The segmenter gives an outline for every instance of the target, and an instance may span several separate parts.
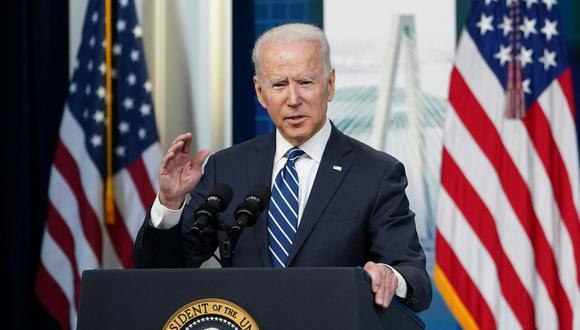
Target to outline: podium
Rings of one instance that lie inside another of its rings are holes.
[[[253,268],[205,269],[145,269],[123,270],[93,270],[83,272],[79,315],[77,326],[78,330],[99,329],[241,329],[247,330],[264,329],[282,330],[294,329],[424,329],[424,324],[414,313],[395,299],[386,310],[375,305],[368,276],[361,267],[351,268],[298,268],[276,269]],[[233,323],[234,315],[239,319]],[[251,317],[256,323],[250,323]]]

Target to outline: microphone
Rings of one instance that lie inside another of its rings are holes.
[[[250,189],[244,200],[236,209],[234,215],[236,222],[231,228],[232,234],[238,237],[246,226],[253,226],[256,222],[259,214],[264,211],[271,196],[271,192],[269,188],[263,185],[256,185]]]
[[[190,229],[194,235],[198,237],[201,236],[204,230],[209,224],[217,219],[218,213],[225,211],[231,200],[233,195],[233,190],[228,184],[217,184],[206,198],[204,202],[198,207],[194,213],[195,221]]]

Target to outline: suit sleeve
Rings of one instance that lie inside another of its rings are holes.
[[[383,175],[369,224],[369,233],[371,240],[371,254],[376,261],[390,265],[396,269],[403,277],[407,284],[407,296],[402,302],[415,311],[420,311],[429,307],[432,297],[432,291],[430,279],[426,271],[426,259],[419,241],[415,225],[414,214],[409,208],[409,202],[406,196],[405,191],[407,180],[403,165],[397,160]]]
[[[190,193],[191,199],[185,207],[178,224],[170,229],[157,229],[151,223],[149,211],[146,216],[135,241],[135,268],[167,268],[198,267],[205,261],[211,257],[218,245],[217,233],[214,227],[208,227],[201,238],[194,237],[190,230],[194,220],[194,210],[203,200],[215,183],[215,165],[214,158],[210,157],[204,169],[204,174],[195,189]]]

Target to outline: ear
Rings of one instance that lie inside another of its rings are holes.
[[[254,86],[256,95],[261,105],[265,108],[267,108],[264,100],[264,96],[263,94],[264,92],[262,84],[258,76],[254,75],[253,78]]]
[[[333,68],[329,74],[328,81],[328,102],[331,102],[334,96],[335,88],[335,71]]]

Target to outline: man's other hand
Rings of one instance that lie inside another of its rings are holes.
[[[159,183],[160,188],[159,197],[160,202],[166,207],[172,209],[179,209],[182,205],[187,194],[196,187],[202,175],[202,167],[203,163],[210,153],[209,150],[202,150],[196,153],[194,157],[191,156],[192,133],[187,133],[178,136],[172,143],[171,146],[162,160],[160,168]]]
[[[398,285],[398,281],[396,276],[390,268],[383,264],[379,264],[369,261],[364,266],[364,270],[367,271],[371,278],[371,284],[372,290],[375,295],[375,303],[383,308],[387,308],[392,300]]]

